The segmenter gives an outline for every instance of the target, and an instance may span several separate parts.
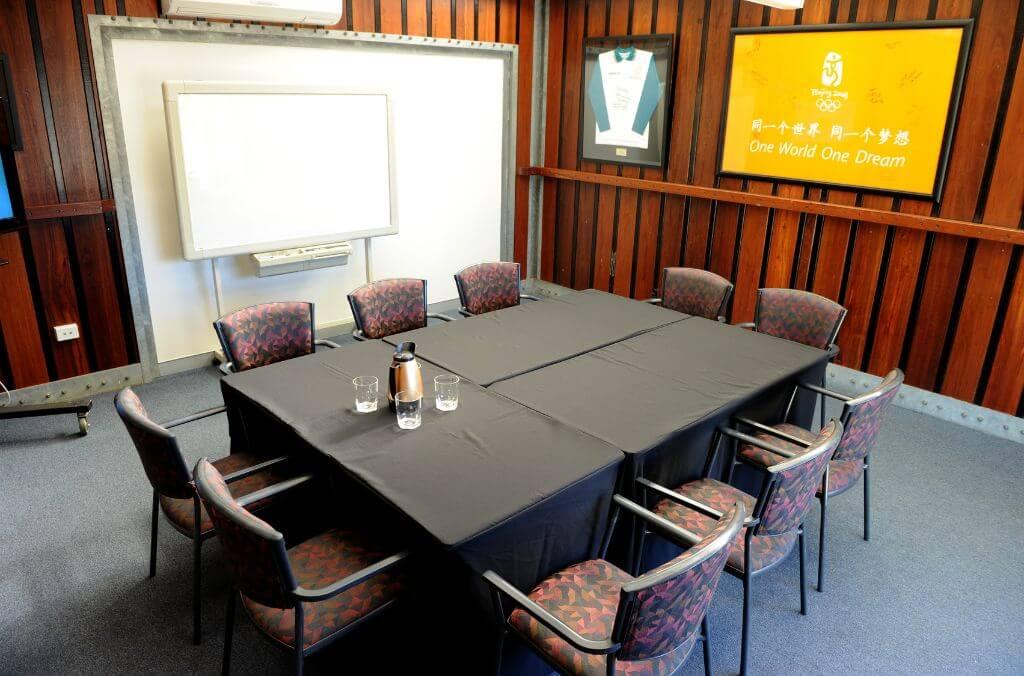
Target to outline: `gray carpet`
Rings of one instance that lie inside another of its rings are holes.
[[[888,422],[873,460],[874,526],[871,543],[861,540],[861,491],[841,495],[831,503],[829,580],[825,594],[809,591],[809,616],[800,617],[796,557],[756,580],[752,664],[754,673],[1024,673],[1024,582],[1024,549],[1020,537],[1024,500],[1024,447],[898,408]],[[147,579],[150,490],[125,431],[113,411],[111,394],[97,396],[89,437],[77,439],[74,417],[0,422],[0,493],[4,517],[0,523],[0,673],[218,673],[227,579],[216,542],[204,547],[205,642],[197,648],[190,643],[191,552],[187,538],[162,525],[157,578]],[[165,420],[220,403],[217,372],[211,369],[165,378],[137,389],[154,418]],[[736,672],[739,657],[740,581],[724,575],[710,615],[715,673]],[[233,673],[287,673],[290,661],[238,616]],[[180,434],[189,461],[227,453],[226,423],[221,416],[191,425]],[[337,671],[363,643],[343,641],[308,662],[310,672]],[[424,654],[421,671],[452,673],[450,660]],[[809,574],[814,579],[817,544],[814,536],[809,543]],[[701,662],[696,654],[682,671],[700,674]],[[816,534],[817,509],[807,525]]]

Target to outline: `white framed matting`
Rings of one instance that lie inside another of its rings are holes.
[[[245,82],[193,81],[165,81],[162,88],[184,258],[195,260],[399,234],[394,150],[389,93],[357,91],[344,87]],[[293,140],[297,123],[310,141]],[[239,138],[268,140],[262,143],[238,143]],[[337,157],[350,157],[353,161],[337,162]]]
[[[186,259],[180,231],[162,88],[166,81],[216,81],[389,93],[393,155],[392,226],[400,222],[399,234],[374,237],[372,251],[354,238],[349,265],[257,279],[253,263],[243,256],[219,258],[225,311],[267,300],[309,300],[316,303],[318,324],[335,325],[352,321],[345,294],[366,281],[365,269],[372,267],[374,278],[411,277],[427,279],[430,303],[458,298],[452,274],[464,266],[487,260],[512,259],[518,49],[516,45],[288,27],[90,15],[90,33],[127,276],[144,380],[160,375],[160,365],[182,364],[210,354],[218,347],[211,324],[217,313],[210,264]],[[344,149],[296,121],[278,124],[270,139],[255,126],[232,126],[218,142],[227,147],[266,150],[271,143],[301,145],[316,152],[321,166],[342,176],[342,165],[362,163]],[[339,188],[326,197],[343,219],[347,200]],[[227,249],[238,242],[209,242]]]

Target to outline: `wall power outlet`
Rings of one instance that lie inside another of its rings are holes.
[[[79,328],[75,322],[71,324],[68,324],[56,326],[54,328],[56,339],[59,342],[67,341],[77,339],[80,337]]]

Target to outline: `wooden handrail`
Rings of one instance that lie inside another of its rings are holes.
[[[101,214],[114,211],[116,205],[112,199],[61,203],[30,206],[25,206],[25,220],[30,221],[48,219]]]
[[[921,230],[962,237],[999,242],[1016,245],[1024,245],[1024,230],[964,221],[816,201],[685,184],[656,181],[563,169],[531,166],[519,169],[520,176],[535,176],[558,180],[573,181],[722,201],[752,206],[785,210]]]

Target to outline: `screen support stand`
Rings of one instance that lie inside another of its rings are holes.
[[[217,266],[217,257],[210,258],[212,275],[214,287],[216,308],[216,315],[218,319],[223,316],[223,303],[221,281],[219,270]],[[227,360],[222,350],[218,348],[214,353],[214,362],[220,365],[226,364]]]

